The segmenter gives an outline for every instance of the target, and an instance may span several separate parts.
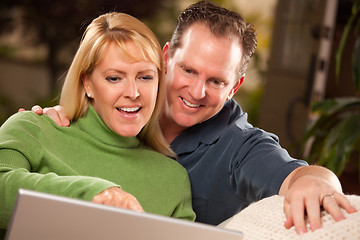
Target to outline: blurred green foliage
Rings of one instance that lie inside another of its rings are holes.
[[[356,163],[360,172],[360,97],[339,97],[335,98],[324,99],[323,101],[315,102],[312,107],[312,113],[316,116],[315,120],[306,131],[305,142],[311,139],[312,142],[307,160],[325,166],[340,176],[351,159]],[[341,69],[341,59],[349,56],[343,56],[345,46],[348,42],[349,34],[355,34],[356,38],[352,59],[352,75],[356,92],[360,91],[360,0],[353,0],[352,9],[344,28],[336,55],[336,76],[338,79]],[[350,79],[343,79],[340,81],[346,81]]]
[[[68,1],[60,0],[3,0],[0,5],[0,34],[7,34],[21,25],[22,34],[27,41],[29,45],[45,45],[48,53],[45,61],[49,70],[52,88],[55,90],[55,84],[60,71],[62,71],[62,62],[59,56],[64,49],[74,42],[78,43],[83,32],[92,19],[103,13],[111,11],[122,11],[141,19],[145,19],[157,14],[162,5],[163,0],[91,0],[93,1],[77,0]],[[26,37],[31,36],[31,38]]]

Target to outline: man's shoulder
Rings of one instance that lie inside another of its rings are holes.
[[[242,110],[241,106],[234,100],[230,99],[232,100],[227,101],[222,109],[217,116],[214,116],[214,118],[218,118],[222,120],[222,121],[226,121],[229,126],[237,127],[243,129],[253,128],[252,123],[251,125],[248,121],[248,114]]]

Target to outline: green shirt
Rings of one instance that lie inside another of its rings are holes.
[[[71,124],[69,128],[58,127],[48,116],[38,116],[31,112],[21,112],[13,115],[0,127],[0,228],[7,228],[8,223],[16,200],[18,188],[21,188],[90,201],[97,194],[109,187],[118,186],[127,192],[135,196],[146,212],[185,219],[194,220],[195,216],[191,204],[191,195],[189,179],[186,170],[178,163],[145,146],[135,137],[123,137],[108,129],[91,105],[86,115]]]

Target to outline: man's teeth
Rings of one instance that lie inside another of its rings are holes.
[[[191,103],[184,99],[183,98],[183,102],[188,106],[194,108],[200,107],[200,105],[196,105]]]
[[[141,108],[139,107],[133,107],[131,108],[118,108],[122,111],[129,112],[136,112]]]

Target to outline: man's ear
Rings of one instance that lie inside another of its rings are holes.
[[[168,56],[170,47],[170,43],[168,42],[164,45],[163,49],[163,53],[164,65],[165,73],[167,72],[167,68]]]
[[[226,100],[230,100],[238,90],[239,88],[242,84],[244,80],[245,76],[244,74],[237,82],[233,88],[231,90],[227,98],[226,99]]]

